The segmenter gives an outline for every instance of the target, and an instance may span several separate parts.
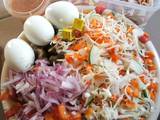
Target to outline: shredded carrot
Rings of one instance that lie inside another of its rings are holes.
[[[65,58],[66,60],[69,64],[73,64],[74,62],[74,60],[72,56],[73,55],[65,54]]]
[[[90,22],[90,28],[94,29],[101,28],[102,28],[102,23],[101,23],[96,19],[92,19]]]
[[[46,113],[44,117],[45,120],[55,120],[54,117],[53,113]]]
[[[134,29],[133,26],[128,26],[127,29],[127,33],[132,33]]]
[[[111,98],[112,101],[115,102],[117,101],[118,97],[118,96],[113,94]]]
[[[125,105],[124,106],[128,108],[132,109],[136,108],[136,104],[132,101],[127,99],[125,101]]]
[[[134,80],[130,80],[132,81],[130,82],[133,87],[137,89],[139,89],[139,84],[137,80],[135,78]]]
[[[155,64],[150,64],[152,65],[148,65],[148,70],[151,71],[155,71],[157,69]]]
[[[93,112],[93,108],[89,108],[85,111],[85,115],[87,119],[90,119],[91,115],[92,117]]]
[[[140,80],[145,84],[147,84],[147,80],[146,80],[144,75],[140,75],[142,76],[139,76]]]
[[[76,58],[79,62],[83,62],[85,59],[83,56],[78,53],[74,53],[74,58]]]
[[[147,58],[153,60],[154,56],[154,55],[153,51],[146,51],[145,54],[145,58]]]
[[[146,65],[148,65],[153,64],[153,60],[152,59],[146,58],[144,61]]]
[[[111,60],[115,63],[117,63],[119,60],[119,56],[115,54],[112,54],[111,56]]]
[[[133,97],[139,97],[139,89],[134,89],[133,92]]]
[[[150,91],[150,96],[153,101],[156,101],[156,94],[153,90],[151,93]]]
[[[133,96],[133,91],[131,87],[132,86],[127,86],[126,89],[127,94],[131,96]]]
[[[156,93],[158,90],[158,84],[153,82],[152,81],[148,87],[149,92],[150,91],[154,90]]]
[[[109,55],[115,54],[115,48],[112,48],[108,50]]]
[[[70,116],[66,109],[64,104],[61,104],[59,105],[55,107],[54,106],[53,113],[54,111],[54,116],[55,120],[69,120]]]
[[[77,51],[85,47],[86,47],[86,42],[82,40],[81,40],[77,42],[71,46],[70,46],[69,50],[72,50]]]

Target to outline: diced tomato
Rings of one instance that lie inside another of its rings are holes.
[[[124,75],[126,74],[126,70],[122,69],[119,71],[119,75],[125,76]]]
[[[46,113],[44,117],[45,120],[55,120],[53,114],[54,113]]]
[[[16,104],[12,106],[9,110],[5,112],[5,116],[7,119],[15,115],[22,107],[22,105],[20,103],[16,103]]]
[[[145,33],[143,35],[139,37],[139,40],[143,43],[145,44],[146,43],[149,41],[149,34]]]
[[[106,8],[107,8],[105,3],[103,2],[101,2],[97,4],[95,9],[96,13],[101,14],[103,13]]]
[[[53,113],[55,120],[70,120],[70,116],[67,111],[64,104],[61,104],[59,105],[55,107],[54,106]]]

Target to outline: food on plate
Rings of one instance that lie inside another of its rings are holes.
[[[6,117],[9,118],[13,116],[20,120],[95,120],[132,119],[146,120],[151,114],[157,99],[158,86],[157,67],[154,62],[155,55],[151,50],[147,49],[146,45],[149,41],[149,36],[145,34],[145,38],[140,36],[144,36],[144,32],[123,15],[116,13],[108,9],[103,10],[99,8],[100,12],[94,10],[87,13],[80,13],[79,18],[74,19],[73,23],[59,29],[57,34],[56,34],[49,45],[41,47],[37,46],[32,46],[37,54],[38,56],[32,69],[26,72],[15,72],[13,69],[9,70],[9,81],[6,81],[1,85],[4,90],[0,97],[1,100],[12,100],[15,104],[10,106],[10,109],[6,109]],[[16,105],[17,113],[11,112]],[[58,57],[60,53],[63,57]]]
[[[65,1],[59,1],[57,2],[56,2],[48,6],[45,13],[46,18],[50,21],[51,21],[51,23],[59,28],[62,28],[67,27],[73,24],[74,19],[79,17],[79,12],[76,6],[75,7],[72,3]]]
[[[35,15],[37,16],[32,16],[27,19],[24,24],[24,33],[28,40],[32,43],[39,46],[44,46],[50,43],[52,39],[54,36],[55,32],[53,27],[50,22],[47,22],[49,21],[45,18],[41,16]]]
[[[5,60],[9,67],[17,71],[25,72],[31,69],[32,66],[34,62],[35,56],[33,49],[30,46],[30,45],[23,40],[19,39],[13,39],[9,41],[6,45],[4,51]]]

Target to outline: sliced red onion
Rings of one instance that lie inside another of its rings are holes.
[[[14,88],[16,89],[16,93],[20,94],[20,96],[26,103],[24,104],[24,108],[21,112],[19,116],[27,120],[28,118],[27,113],[28,113],[33,110],[36,110],[35,114],[33,114],[32,118],[29,118],[29,120],[43,120],[42,113],[43,113],[50,109],[53,105],[57,104],[70,102],[76,100],[77,97],[83,93],[87,89],[80,82],[81,77],[79,73],[75,70],[71,68],[71,67],[64,64],[53,64],[53,66],[48,66],[48,61],[44,60],[37,60],[34,68],[31,70],[25,73],[17,73],[13,71],[10,71],[10,75],[9,76],[10,81],[3,84],[5,85],[9,85]],[[67,107],[71,110],[75,110],[79,109],[79,106],[69,106]],[[74,75],[70,74],[72,70],[73,73],[74,71]]]

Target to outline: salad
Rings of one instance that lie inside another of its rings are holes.
[[[157,95],[158,87],[157,69],[155,64],[153,61],[155,56],[152,51],[151,51],[146,48],[146,44],[149,40],[149,35],[136,26],[122,15],[116,13],[101,6],[97,6],[94,10],[85,10],[80,13],[80,17],[74,19],[74,23],[70,26],[59,29],[57,33],[53,38],[47,48],[33,46],[36,56],[36,60],[32,68],[26,72],[18,72],[12,69],[9,70],[9,81],[2,83],[2,88],[5,88],[0,97],[1,100],[6,101],[11,101],[12,105],[5,113],[7,119],[14,117],[18,120],[112,120],[116,119],[121,120],[146,120],[154,108]]]

